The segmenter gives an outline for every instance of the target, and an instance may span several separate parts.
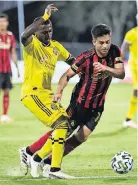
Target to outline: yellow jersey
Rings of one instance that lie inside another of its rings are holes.
[[[131,30],[126,33],[125,38],[124,40],[130,44],[129,49],[130,53],[129,60],[133,66],[133,63],[135,66],[137,62],[138,64],[138,27],[134,27],[136,28],[132,28]]]
[[[21,99],[28,95],[31,95],[36,94],[41,91],[50,90],[51,92],[51,83],[57,61],[59,60],[63,60],[65,61],[69,58],[70,54],[59,42],[55,41],[50,41],[49,45],[45,45],[34,36],[33,37],[32,42],[26,46],[23,46],[23,50],[24,68],[24,79],[22,87]]]

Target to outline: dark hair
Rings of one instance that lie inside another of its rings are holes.
[[[111,34],[111,28],[105,24],[98,24],[96,25],[92,28],[91,33],[93,40],[95,37],[95,39],[104,35],[110,34],[109,35]]]
[[[0,13],[0,18],[6,18],[8,21],[8,15],[4,13]]]
[[[45,25],[52,24],[49,18],[48,20],[44,21],[43,25],[44,24]],[[42,17],[39,17],[35,18],[33,22],[35,22],[41,18]]]

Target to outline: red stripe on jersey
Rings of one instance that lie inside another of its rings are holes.
[[[0,34],[0,72],[3,73],[11,72],[10,57],[11,49],[14,48],[15,48],[15,41],[14,37],[12,33],[7,31],[7,33],[5,34]]]
[[[103,95],[99,104],[99,106],[102,106],[104,99],[105,101],[105,96],[107,92],[110,82],[111,84],[111,79],[113,78],[110,78],[108,82],[107,87]]]
[[[98,80],[98,78],[96,76],[98,75],[96,71],[95,70],[94,68],[93,73],[93,78],[92,83],[90,87],[90,89],[87,96],[85,104],[86,109],[87,108],[89,108],[89,104],[92,97],[94,93],[94,91],[96,87]],[[93,63],[96,62],[98,62],[98,57],[99,56],[95,55],[93,57]]]
[[[106,81],[103,77],[102,82],[102,84],[98,91],[94,101],[93,104],[93,108],[96,108],[97,107],[97,103],[99,99],[99,96],[103,93],[101,93],[103,89],[104,85],[105,86]],[[103,65],[107,65],[107,61],[104,59],[102,59],[102,63]],[[96,58],[95,59],[96,61]]]
[[[86,90],[87,83],[89,78],[89,67],[90,61],[91,60],[87,59],[86,60],[87,65],[86,63],[86,68],[85,77],[84,78],[82,87],[80,91],[79,96],[77,101],[80,103],[81,103],[82,99],[83,96]]]
[[[97,84],[98,78],[92,80],[92,84],[91,84],[89,92],[86,99],[85,106],[87,108],[89,108],[89,104],[92,97]]]

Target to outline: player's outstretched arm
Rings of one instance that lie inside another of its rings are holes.
[[[39,19],[35,21],[25,29],[26,30],[22,33],[21,38],[21,40],[23,45],[26,46],[30,43],[31,43],[32,39],[32,35],[38,30],[39,26],[51,16],[51,12],[54,11],[54,12],[58,10],[53,4],[50,4],[50,6],[49,4],[45,10],[44,15]]]
[[[55,95],[53,97],[53,101],[56,102],[61,100],[62,94],[63,91],[66,86],[67,86],[68,82],[70,79],[71,78],[77,74],[70,68],[61,76],[61,77],[59,81],[57,89]]]

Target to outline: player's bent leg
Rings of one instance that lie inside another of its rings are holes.
[[[51,136],[51,142],[48,143],[48,140],[46,143],[34,158],[34,161],[38,161],[39,162],[47,155],[51,152],[51,148],[52,150],[52,162],[50,171],[49,176],[50,174],[50,178],[68,178],[62,171],[62,174],[60,170],[61,166],[61,162],[63,157],[64,147],[65,140],[67,135],[68,127],[67,123],[67,119],[63,119],[58,119],[56,123],[57,125]],[[35,174],[33,170],[31,171],[31,175],[36,177],[38,173],[36,172],[36,168],[35,170],[36,173]],[[59,120],[62,122],[59,125]],[[62,115],[61,118],[64,118]],[[55,123],[54,124],[55,126]]]
[[[36,141],[29,146],[27,148],[27,153],[30,154],[30,153],[34,154],[36,152],[41,149],[48,139],[51,134],[52,134],[53,130],[51,130],[45,134]]]
[[[135,89],[133,92],[133,94],[130,101],[129,109],[127,114],[126,119],[123,123],[123,127],[125,127],[138,128],[136,123],[132,120],[134,115],[136,112],[136,110],[138,106],[138,90]]]
[[[136,111],[138,104],[138,80],[137,76],[138,74],[138,70],[137,66],[133,65],[129,66],[131,67],[132,80],[133,88],[134,89],[132,97],[131,96],[129,107],[125,121],[123,123],[123,127],[128,127],[137,128],[137,124],[132,120],[134,115],[136,112]]]
[[[71,137],[66,140],[65,145],[64,156],[68,155],[71,152],[76,148],[82,144],[82,143],[86,141],[89,136],[93,131],[98,123],[101,117],[102,113],[103,112],[96,112],[91,116],[90,120],[85,123],[86,124],[82,126],[76,134],[71,136]],[[48,158],[44,160],[44,164],[46,164],[46,168],[43,168],[43,176],[47,177],[49,172],[48,166],[51,164],[51,156],[48,157]]]

